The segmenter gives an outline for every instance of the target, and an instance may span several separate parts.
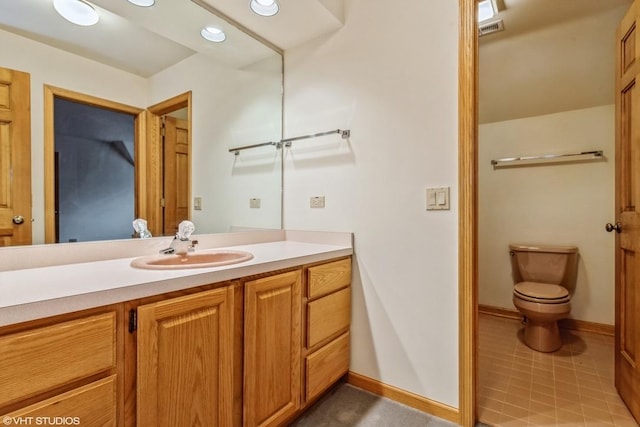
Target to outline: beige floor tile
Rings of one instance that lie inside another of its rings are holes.
[[[499,424],[502,414],[501,409],[500,411],[496,411],[486,408],[478,407],[478,417],[480,421],[488,425],[494,426]]]
[[[510,392],[509,388],[514,387],[522,389],[526,389],[527,393],[531,389],[532,381],[531,379],[523,379],[516,376],[512,376],[509,380],[509,384],[508,387],[507,392]]]
[[[532,400],[529,405],[529,410],[530,414],[541,414],[555,419],[556,415],[556,408],[555,404],[547,404]]]
[[[479,366],[488,371],[479,373],[478,417],[481,422],[496,426],[609,426],[638,427],[619,397],[613,384],[613,337],[574,331],[562,331],[564,345],[559,351],[552,353],[541,353],[528,348],[522,341],[522,326],[515,320],[481,315],[479,337]]]
[[[545,393],[540,393],[536,391],[532,391],[531,394],[531,399],[532,403],[533,401],[544,404],[554,406],[556,405],[556,400],[554,395],[550,395]]]
[[[625,405],[621,403],[616,402],[614,403],[608,403],[609,412],[611,413],[613,417],[618,417],[627,418],[631,417],[631,415],[628,409]]]
[[[502,427],[527,427],[528,425],[528,421],[527,419],[515,418],[509,416],[502,413],[500,421],[497,425],[497,426]]]
[[[529,416],[529,426],[538,426],[543,427],[541,426],[547,427],[551,426],[555,427],[557,424],[557,420],[555,416],[551,417],[545,414],[536,413]]]
[[[527,421],[529,415],[528,404],[526,409],[518,405],[515,405],[505,402],[503,409],[503,415],[513,418],[522,420]]]
[[[632,418],[628,417],[620,417],[614,416],[613,418],[614,424],[615,426],[620,427],[637,427],[638,425]]]
[[[574,410],[573,408],[579,412],[583,412],[581,406],[582,402],[579,395],[561,394],[556,394],[556,406],[559,408],[568,408]]]
[[[571,425],[576,425],[576,426],[584,424],[585,419],[583,414],[567,410],[568,409],[556,409],[556,416],[559,425],[564,425],[562,426]]]
[[[590,404],[583,404],[583,411],[586,421],[591,419],[595,420],[609,423],[613,424],[613,418],[611,414],[610,414],[606,405],[604,407]]]

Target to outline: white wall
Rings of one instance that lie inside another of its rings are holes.
[[[143,108],[147,105],[148,87],[146,79],[30,40],[4,31],[0,29],[0,44],[2,52],[0,56],[0,67],[8,68],[31,73],[31,126],[32,190],[33,243],[44,243],[44,121],[43,88],[45,84],[108,99],[125,104]]]
[[[605,232],[604,225],[614,219],[614,105],[598,107],[481,125],[479,134],[479,302],[486,305],[514,309],[511,299],[513,286],[508,248],[509,243],[570,244],[579,247],[580,257],[577,283],[572,302],[571,318],[614,325],[614,235]],[[493,169],[489,160],[506,157],[590,151],[598,149],[604,150],[606,161]]]
[[[281,137],[281,118],[282,62],[279,54],[240,70],[220,65],[200,54],[196,54],[150,78],[152,103],[192,90],[192,196],[202,197],[202,210],[192,212],[199,233],[228,232],[234,227],[281,228],[281,153],[272,146],[244,151],[238,157],[229,152],[230,148],[272,141],[279,141]],[[261,198],[260,209],[249,209],[249,198]]]
[[[285,136],[290,137],[340,128],[352,130],[350,141],[342,141],[338,135],[297,142],[285,152],[284,199],[285,227],[289,229],[352,231],[355,235],[355,277],[353,287],[352,357],[350,370],[454,407],[458,406],[457,215],[457,57],[458,15],[457,2],[448,0],[405,0],[392,6],[381,0],[346,0],[344,28],[332,35],[285,52]],[[451,185],[451,211],[425,211],[425,188]],[[326,209],[309,209],[309,196],[326,196]]]

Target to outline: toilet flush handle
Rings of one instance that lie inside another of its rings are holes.
[[[622,231],[622,225],[620,222],[616,222],[616,224],[608,223],[606,224],[605,228],[607,232],[611,232],[615,230],[617,233],[621,233]]]

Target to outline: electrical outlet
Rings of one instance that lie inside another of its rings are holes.
[[[259,198],[250,198],[249,201],[249,207],[253,209],[262,207],[261,206],[261,199]]]
[[[310,207],[313,208],[324,208],[325,206],[325,197],[323,196],[316,196],[310,198]]]

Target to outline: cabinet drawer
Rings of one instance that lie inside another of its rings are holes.
[[[338,289],[348,286],[351,282],[351,258],[333,262],[308,268],[307,297],[311,299],[330,293]]]
[[[78,388],[6,415],[14,419],[13,424],[19,424],[20,419],[24,420],[28,417],[33,417],[33,424],[52,425],[80,425],[84,427],[99,426],[116,426],[116,375],[112,376]]]
[[[305,363],[306,371],[306,400],[308,401],[316,396],[332,384],[348,371],[349,367],[350,351],[350,337],[348,332],[306,357]]]
[[[90,376],[115,366],[116,359],[115,336],[116,312],[111,312],[0,337],[0,407],[7,403],[42,392],[75,380]]]
[[[311,302],[307,304],[307,347],[310,348],[344,329],[349,327],[350,321],[350,288],[347,288]]]

